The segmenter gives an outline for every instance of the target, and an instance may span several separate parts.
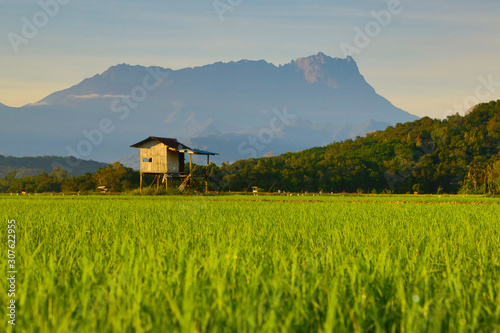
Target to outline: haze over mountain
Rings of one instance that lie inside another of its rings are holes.
[[[0,178],[4,178],[10,172],[15,171],[15,177],[18,178],[26,176],[31,176],[39,174],[43,172],[50,174],[53,170],[55,166],[60,166],[64,168],[66,161],[64,157],[51,156],[35,157],[6,157],[0,154]],[[70,169],[69,176],[79,176],[89,172],[94,173],[100,168],[108,166],[107,164],[94,161],[80,160],[82,161],[78,161],[78,166]]]
[[[220,62],[200,67],[175,70],[154,67],[132,66],[124,64],[115,66],[70,88],[54,93],[36,103],[19,108],[10,108],[0,104],[0,153],[17,156],[66,155],[109,162],[134,152],[129,146],[149,136],[173,137],[197,147],[219,152],[217,162],[295,151],[353,137],[397,123],[411,121],[419,118],[392,105],[388,100],[377,94],[360,73],[356,63],[350,56],[345,59],[332,58],[320,53],[313,56],[298,59],[285,65],[276,66],[265,61]]]

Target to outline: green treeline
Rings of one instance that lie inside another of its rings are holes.
[[[398,124],[385,130],[370,133],[365,136],[295,153],[289,153],[274,157],[242,160],[231,164],[225,163],[221,167],[210,165],[210,190],[223,191],[247,191],[256,186],[265,191],[276,192],[277,190],[295,192],[310,191],[364,193],[445,193],[500,194],[500,100],[477,106],[465,116],[454,115],[440,121],[426,117],[410,123]],[[116,162],[93,173],[88,172],[79,176],[71,176],[63,169],[55,167],[50,173],[44,172],[34,176],[16,177],[16,171],[10,171],[0,182],[0,192],[15,193],[27,188],[32,192],[95,192],[98,186],[107,186],[111,192],[123,192],[139,188],[139,173]],[[205,168],[199,165],[197,173],[204,176]],[[202,189],[204,185],[200,180],[198,188]]]
[[[383,193],[414,193],[500,193],[500,100],[476,106],[467,116],[454,115],[440,121],[426,117],[413,122],[401,124],[357,138],[295,153],[289,153],[275,157],[241,160],[230,165],[225,164],[213,173],[222,180],[224,188],[235,191],[257,186],[266,191],[275,190],[298,192],[305,191]]]
[[[120,162],[114,162],[113,164],[99,169],[94,173],[87,172],[86,174],[79,176],[70,176],[68,172],[64,169],[59,167],[54,167],[50,174],[44,171],[38,175],[16,178],[16,171],[9,172],[6,177],[0,180],[0,192],[9,193],[20,193],[24,188],[34,193],[55,192],[79,192],[86,193],[95,192],[98,186],[105,186],[112,192],[122,192],[132,190],[139,187],[139,172],[125,167]]]

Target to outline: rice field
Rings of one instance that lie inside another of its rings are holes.
[[[32,196],[0,196],[0,216],[2,220],[2,271],[7,272],[7,220],[16,220],[16,326],[7,323],[8,285],[5,278],[1,296],[4,312],[0,331],[5,332],[491,332],[500,331],[500,199],[483,197],[438,196],[187,196],[156,197],[132,196]]]

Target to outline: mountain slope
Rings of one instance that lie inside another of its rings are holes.
[[[341,141],[349,138],[353,139],[366,133],[387,128],[390,124],[368,120],[359,124],[350,124],[336,125],[329,123],[318,124],[305,120],[293,120],[280,131],[275,132],[269,131],[264,131],[260,128],[254,128],[236,133],[222,134],[211,134],[192,138],[186,141],[187,145],[210,151],[217,151],[222,154],[211,158],[214,163],[231,162],[252,157],[271,156],[276,156],[286,152],[298,151],[316,146],[323,146],[335,141]],[[131,167],[136,167],[136,165],[127,165]]]
[[[108,166],[106,164],[94,161],[79,160],[79,161],[72,159],[71,164],[74,165],[79,164],[72,168],[67,167],[68,161],[63,157],[52,156],[34,157],[16,157],[0,155],[0,178],[4,178],[10,171],[16,171],[16,177],[19,177],[36,175],[42,172],[50,173],[55,166],[63,167],[68,171],[69,175],[76,176],[82,175],[88,172],[96,172],[99,168]]]
[[[320,53],[314,56],[298,59],[282,66],[276,66],[263,60],[259,61],[242,60],[237,62],[219,63],[193,68],[175,70],[152,67],[117,65],[74,86],[52,94],[38,102],[13,110],[0,110],[0,152],[12,155],[75,155],[79,158],[110,161],[131,153],[130,144],[152,135],[177,138],[181,141],[208,135],[233,136],[255,129],[268,129],[285,111],[295,120],[303,124],[304,131],[297,130],[297,140],[316,146],[346,137],[336,137],[329,131],[324,131],[325,127],[361,124],[369,120],[389,124],[414,120],[418,118],[395,107],[379,94],[366,82],[352,58],[335,59]],[[303,147],[286,145],[276,146],[276,153],[299,150]],[[311,123],[320,129],[313,136],[300,134],[314,130]],[[99,128],[103,119],[111,126],[104,131]],[[230,156],[220,155],[221,160],[230,160]],[[310,137],[318,137],[311,143]]]
[[[443,120],[434,120],[427,117],[416,121],[402,124],[369,134],[365,137],[332,144],[295,153],[289,153],[274,157],[242,160],[215,170],[212,182],[227,190],[239,191],[247,188],[251,185],[267,190],[271,189],[288,191],[361,192],[366,193],[388,191],[399,193],[443,193],[500,193],[500,100],[476,106],[464,117],[456,115]]]

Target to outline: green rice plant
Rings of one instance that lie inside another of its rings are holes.
[[[478,197],[374,196],[168,196],[50,196],[0,197],[0,216],[5,223],[1,231],[4,250],[6,254],[6,220],[16,219],[16,250],[18,275],[16,300],[18,304],[15,330],[5,319],[0,323],[1,331],[10,332],[353,332],[491,332],[500,331],[500,208],[498,199]],[[6,292],[0,292],[0,299],[5,306],[8,300]],[[2,256],[2,267],[7,267],[6,256]]]

